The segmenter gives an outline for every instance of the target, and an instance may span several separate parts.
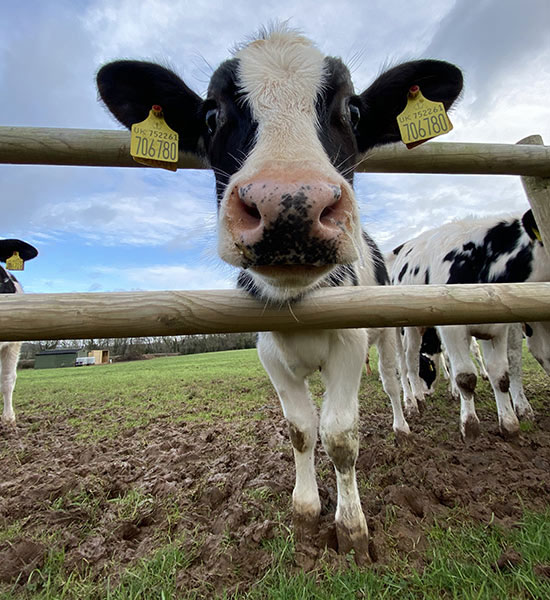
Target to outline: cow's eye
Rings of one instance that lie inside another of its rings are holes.
[[[205,121],[209,134],[212,135],[214,134],[217,128],[218,122],[219,108],[214,108],[207,111],[205,117]]]
[[[356,130],[357,127],[360,120],[360,110],[358,106],[352,103],[350,103],[348,107],[349,111],[349,115],[350,123],[353,129]]]

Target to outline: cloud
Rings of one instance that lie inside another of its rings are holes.
[[[325,53],[341,57],[350,64],[357,90],[363,90],[386,65],[413,58],[432,57],[450,60],[465,69],[465,96],[451,116],[456,129],[441,141],[514,142],[530,133],[540,133],[550,143],[547,97],[550,78],[549,0],[438,0],[341,0],[335,9],[335,2],[282,0],[275,5],[245,1],[153,0],[146,2],[101,0],[45,2],[30,0],[5,6],[0,21],[0,107],[6,124],[63,127],[120,128],[97,101],[94,74],[102,62],[118,58],[145,58],[171,65],[197,93],[204,93],[212,70],[229,55],[229,50],[269,21],[291,19],[291,25],[303,30]],[[216,213],[213,177],[208,172],[186,171],[174,174],[151,170],[62,167],[0,166],[3,236],[30,239],[42,253],[25,274],[25,286],[31,291],[65,291],[176,287],[204,289],[222,286],[234,277],[215,257]],[[518,178],[500,177],[360,174],[356,179],[360,207],[367,228],[386,250],[428,228],[462,216],[522,210],[527,204]],[[102,253],[104,270],[95,257]]]
[[[149,290],[191,289],[195,290],[214,289],[229,289],[235,287],[235,280],[234,271],[227,267],[207,268],[203,266],[171,265],[150,265],[145,267],[123,268],[98,266],[94,268],[94,276],[99,278],[106,277],[120,285],[120,289]]]

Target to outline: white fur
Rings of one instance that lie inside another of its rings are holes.
[[[21,346],[21,342],[2,342],[0,345],[0,364],[1,368],[0,385],[3,397],[3,405],[2,422],[15,426],[15,416],[12,398],[17,376],[17,366],[19,358]],[[16,293],[23,293],[22,288],[18,282],[14,281]]]
[[[335,518],[340,550],[354,550],[358,562],[368,561],[368,529],[361,505],[356,481],[355,464],[359,449],[358,430],[358,391],[368,343],[367,331],[359,330],[304,331],[297,333],[260,333],[258,345],[259,356],[277,392],[291,433],[296,467],[296,482],[293,494],[293,510],[299,538],[304,526],[315,526],[321,509],[315,474],[314,451],[319,431],[324,448],[335,466],[338,498]],[[292,181],[292,173],[303,173],[338,187],[352,200],[350,204],[348,249],[342,254],[342,263],[355,263],[360,285],[376,285],[376,280],[372,254],[363,239],[353,190],[331,164],[318,138],[315,108],[315,101],[323,80],[323,56],[309,41],[293,32],[282,29],[249,44],[238,53],[242,86],[258,125],[256,144],[238,172],[231,178],[220,208],[219,252],[224,260],[239,266],[240,259],[228,227],[226,206],[233,190],[260,174],[265,177]],[[269,277],[250,266],[249,270],[262,297],[269,301],[283,302],[321,285],[330,268]],[[380,351],[382,378],[394,409],[394,429],[405,434],[410,431],[402,413],[395,364],[395,330],[378,330],[371,334]],[[320,369],[326,390],[320,414],[309,394],[306,378]]]
[[[236,54],[240,62],[239,74],[244,92],[258,126],[256,143],[237,173],[231,178],[221,202],[219,211],[218,252],[222,260],[240,267],[242,258],[233,238],[226,207],[233,190],[261,174],[266,174],[266,178],[288,180],[295,173],[307,173],[312,177],[341,187],[343,195],[354,199],[353,189],[334,167],[326,154],[318,136],[315,102],[323,83],[323,55],[310,41],[293,31],[282,27],[263,39],[251,42]],[[313,290],[326,272],[304,274],[290,285],[271,280],[250,268],[256,284],[269,299],[283,301],[297,296],[296,290]],[[349,263],[363,258],[360,220],[356,202],[350,203],[349,227],[349,239],[340,256],[340,263]]]
[[[472,337],[477,337],[482,348],[489,380],[493,389],[497,406],[500,430],[507,436],[515,436],[519,431],[518,417],[532,417],[532,409],[518,386],[517,349],[515,351],[513,365],[508,362],[510,324],[482,324],[473,325],[437,327],[438,334],[450,359],[451,385],[459,393],[461,402],[461,431],[464,438],[473,437],[477,432],[479,420],[475,411],[473,390],[458,385],[459,379],[478,373],[469,351]],[[481,243],[488,230],[502,221],[511,221],[522,216],[459,220],[427,232],[404,244],[397,256],[392,258],[391,277],[395,284],[424,284],[425,271],[429,269],[430,283],[448,283],[450,263],[443,258],[452,250],[461,248],[467,242]],[[420,335],[414,327],[406,332],[406,350],[408,375],[413,395],[412,399],[405,398],[406,407],[413,411],[418,401],[423,401],[424,395],[418,372],[418,354],[420,347]],[[550,281],[550,263],[541,244],[530,239],[523,229],[518,245],[530,244],[533,252],[533,269],[526,281]],[[497,259],[491,267],[489,277],[497,276],[505,271],[507,259],[509,255]],[[511,384],[510,391],[503,391],[503,382],[508,376]],[[512,329],[512,349],[517,348],[517,342]],[[414,276],[414,267],[420,266],[418,273]],[[510,397],[512,391],[512,403]]]

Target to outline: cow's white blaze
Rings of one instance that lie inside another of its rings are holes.
[[[362,250],[359,216],[352,187],[340,174],[330,161],[319,138],[316,108],[316,101],[322,89],[324,77],[324,55],[307,39],[295,32],[284,28],[272,32],[263,39],[253,41],[238,52],[240,87],[258,125],[254,146],[244,159],[241,168],[231,179],[220,204],[219,221],[218,251],[223,260],[237,266],[242,265],[242,253],[227,206],[232,193],[240,186],[256,181],[294,186],[301,183],[326,185],[338,187],[346,204],[346,219],[342,229],[344,233],[339,244],[339,264],[356,261]],[[281,299],[287,295],[276,290],[277,285],[273,286],[273,279],[256,272],[258,283],[270,288],[272,296]],[[297,287],[309,288],[315,280],[309,272],[302,275],[293,287],[290,296],[295,295]]]

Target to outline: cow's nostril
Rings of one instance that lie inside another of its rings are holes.
[[[256,206],[257,205],[250,205],[244,202],[243,201],[242,206],[242,207],[245,213],[250,217],[258,221],[261,221],[261,215]]]
[[[322,225],[328,226],[337,224],[341,222],[342,218],[340,206],[340,201],[333,204],[324,208],[320,215],[319,220]]]

